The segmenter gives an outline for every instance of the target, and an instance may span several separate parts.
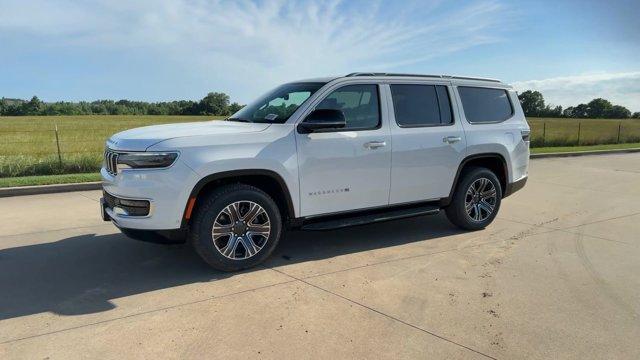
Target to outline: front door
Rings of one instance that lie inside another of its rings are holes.
[[[386,114],[386,105],[381,103],[377,84],[358,84],[341,86],[330,93],[314,109],[341,109],[345,115],[346,127],[334,131],[305,134],[297,133],[300,186],[301,216],[311,216],[388,205],[390,184],[391,148],[388,121],[384,121],[382,114]]]

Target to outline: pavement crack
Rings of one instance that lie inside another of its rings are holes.
[[[218,296],[214,296],[179,304],[149,310],[127,315],[90,323],[57,330],[18,338],[7,340],[0,342],[0,345],[26,340],[69,331],[88,327],[112,322],[144,315],[168,310],[190,305],[202,303],[213,300],[215,300],[247,293],[254,291],[292,283],[297,280],[289,280],[254,288]]]
[[[399,318],[376,309],[372,307],[354,300],[347,297],[324,288],[311,283],[302,278],[299,278],[274,268],[270,269],[274,271],[303,283],[307,285],[342,299],[353,304],[368,310],[382,316],[400,323],[412,328],[445,341],[463,348],[490,359],[498,360],[492,356],[470,347],[423,328],[403,320]]]

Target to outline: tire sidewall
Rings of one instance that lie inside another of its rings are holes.
[[[244,189],[224,193],[216,198],[211,205],[201,210],[197,215],[197,219],[194,223],[197,236],[192,238],[193,244],[197,251],[204,259],[208,264],[217,269],[225,271],[236,271],[254,266],[262,262],[270,255],[277,245],[281,235],[282,227],[281,216],[278,208],[274,201],[267,195],[259,190]],[[227,205],[239,201],[251,201],[256,203],[263,207],[269,218],[271,229],[269,237],[265,245],[257,254],[250,258],[239,260],[233,260],[226,257],[220,253],[213,243],[212,232],[213,225],[216,217]]]

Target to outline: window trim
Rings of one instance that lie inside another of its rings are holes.
[[[509,116],[502,120],[497,121],[483,122],[475,122],[470,120],[467,116],[464,106],[463,100],[461,95],[459,89],[455,89],[458,91],[458,95],[460,99],[460,105],[465,118],[466,122],[472,125],[497,124],[507,121],[511,119],[515,116],[515,110],[510,96],[509,89],[501,88],[497,87],[481,86],[477,86],[459,85],[455,88],[476,88],[485,89],[500,90],[506,93],[511,112]]]
[[[322,133],[344,132],[357,131],[366,131],[377,130],[382,128],[382,111],[381,107],[380,84],[378,83],[349,83],[342,85],[328,91],[326,95],[318,99],[317,103],[312,107],[309,110],[296,125],[296,130],[298,124],[302,123],[311,112],[315,111],[318,105],[329,96],[335,92],[343,88],[350,86],[367,85],[371,85],[375,86],[377,99],[378,123],[375,127],[363,128],[342,128],[323,130]],[[295,131],[301,134],[298,130]]]
[[[450,85],[446,84],[439,84],[417,83],[400,83],[392,82],[388,83],[389,87],[389,93],[391,98],[391,102],[393,106],[394,121],[397,126],[401,128],[418,128],[441,127],[454,126],[456,121],[453,110],[453,105],[451,93],[449,90]],[[399,124],[396,115],[396,106],[393,97],[392,85],[406,85],[429,86],[433,86],[436,93],[436,98],[438,105],[440,117],[441,117],[441,106],[439,97],[437,91],[436,86],[444,86],[447,92],[447,96],[449,97],[449,105],[451,118],[451,122],[447,124],[426,124],[404,125]]]

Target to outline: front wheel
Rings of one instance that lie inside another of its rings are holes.
[[[445,210],[448,219],[455,225],[464,229],[471,230],[477,230],[482,229],[489,225],[495,218],[501,204],[502,192],[500,182],[494,173],[488,169],[484,168],[475,167],[466,170],[457,186],[450,204]]]
[[[275,248],[280,238],[282,226],[281,216],[278,207],[268,194],[255,187],[242,184],[234,184],[224,186],[212,192],[198,208],[191,227],[190,236],[191,243],[198,254],[213,268],[224,271],[235,271],[255,266],[265,260]]]

